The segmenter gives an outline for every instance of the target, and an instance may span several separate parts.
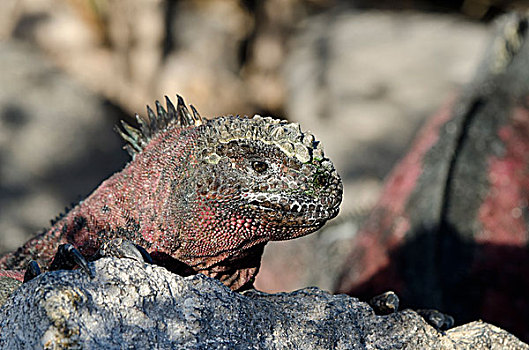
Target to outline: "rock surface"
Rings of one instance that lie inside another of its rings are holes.
[[[290,293],[269,294],[253,291],[240,294],[232,292],[218,281],[199,275],[183,278],[169,272],[163,268],[126,259],[101,259],[91,266],[96,270],[96,277],[91,279],[81,271],[58,271],[42,275],[19,288],[2,308],[0,326],[0,347],[12,349],[31,348],[102,348],[109,349],[130,348],[179,348],[282,349],[288,348],[311,349],[381,349],[410,348],[453,349],[473,348],[529,349],[515,337],[500,329],[482,322],[475,322],[441,333],[428,326],[415,312],[407,310],[386,316],[376,316],[367,304],[345,295],[334,296],[316,288],[309,288]]]

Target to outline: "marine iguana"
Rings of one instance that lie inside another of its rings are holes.
[[[0,259],[0,269],[23,271],[33,259],[44,268],[59,269],[55,254],[74,254],[79,264],[87,270],[83,257],[91,257],[109,242],[130,242],[147,250],[154,262],[180,274],[201,273],[218,279],[233,290],[250,288],[258,271],[264,246],[269,240],[287,240],[311,233],[323,226],[325,222],[337,215],[342,197],[342,183],[331,161],[324,155],[321,143],[297,124],[258,115],[252,117],[224,116],[209,120],[203,119],[192,105],[191,113],[179,95],[176,108],[166,96],[166,109],[156,100],[156,113],[148,106],[146,120],[136,115],[137,128],[122,121],[122,127],[117,129],[125,141],[132,160],[123,169],[106,180],[89,196],[52,224],[51,228],[31,239],[15,252],[7,254]],[[0,275],[22,279],[22,272],[2,271]]]

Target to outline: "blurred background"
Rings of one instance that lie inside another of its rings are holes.
[[[344,180],[344,200],[341,217],[351,217],[368,210],[377,199],[383,179],[406,150],[421,124],[470,80],[485,47],[492,23],[498,15],[513,8],[523,8],[527,3],[519,1],[421,1],[417,0],[387,1],[293,0],[246,1],[230,0],[203,1],[149,0],[1,0],[0,5],[0,253],[15,249],[36,232],[49,226],[49,221],[70,204],[88,195],[102,180],[123,167],[128,157],[112,127],[119,119],[129,120],[135,112],[144,115],[145,105],[179,93],[207,118],[225,114],[272,115],[300,123],[320,139]],[[286,291],[303,287],[310,283],[331,290],[332,277],[300,280],[294,277],[314,267],[316,238],[310,236],[299,240],[269,244],[256,286],[263,291]]]

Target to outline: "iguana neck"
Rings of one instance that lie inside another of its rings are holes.
[[[175,198],[185,198],[189,196],[186,176],[195,165],[193,161],[193,147],[189,144],[195,135],[179,131],[177,132],[167,131],[151,142],[151,144],[121,171],[102,183],[99,188],[76,208],[66,220],[67,225],[78,216],[85,218],[86,224],[82,231],[71,232],[67,229],[66,240],[76,246],[84,254],[90,254],[96,251],[100,244],[110,239],[118,237],[130,240],[150,251],[159,251],[173,256],[178,248],[185,217],[182,207],[175,205]]]

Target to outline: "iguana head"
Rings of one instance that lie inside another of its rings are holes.
[[[138,117],[139,129],[124,124],[125,132],[121,131],[123,138],[128,141],[128,148],[136,158],[164,157],[165,167],[174,171],[159,175],[165,179],[157,180],[158,187],[163,186],[172,194],[163,200],[159,215],[164,217],[162,224],[176,227],[181,253],[190,259],[198,257],[232,256],[237,252],[271,240],[284,240],[298,237],[315,231],[327,221],[337,215],[342,196],[342,183],[331,161],[325,157],[321,144],[312,134],[302,131],[299,125],[268,117],[264,118],[257,115],[252,118],[235,116],[226,116],[208,120],[202,119],[193,107],[191,114],[180,97],[176,107],[166,98],[167,111],[157,102],[157,114],[148,108],[149,123]]]
[[[198,189],[203,202],[213,201],[223,204],[229,212],[240,216],[244,227],[239,227],[237,220],[226,229],[231,230],[251,230],[248,232],[267,236],[268,240],[281,240],[295,238],[312,232],[337,215],[342,193],[342,183],[331,162],[325,157],[320,143],[309,132],[302,132],[298,124],[256,115],[252,118],[234,116],[220,117],[209,121],[202,126],[200,141],[197,145],[201,155],[200,162],[196,172]]]

